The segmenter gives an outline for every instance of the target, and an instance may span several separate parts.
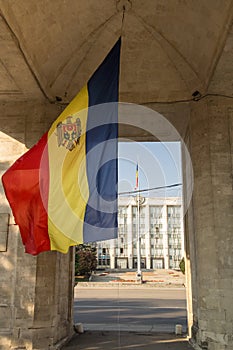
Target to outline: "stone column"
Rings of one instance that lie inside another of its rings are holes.
[[[194,233],[193,202],[192,196],[193,182],[193,176],[192,169],[193,171],[190,155],[190,132],[188,129],[185,139],[185,148],[183,144],[182,147],[183,188],[183,203],[184,225],[184,247],[185,267],[185,271],[187,306],[187,312],[188,334],[190,337],[196,334],[196,330],[197,321],[193,315],[197,315],[197,287],[196,246],[196,237]]]
[[[232,100],[215,97],[192,103],[191,110],[190,133],[190,146],[194,175],[193,212],[193,226],[191,230],[195,238],[195,252],[196,258],[191,264],[195,263],[196,279],[194,288],[193,303],[197,305],[194,309],[195,332],[193,334],[193,340],[201,349],[216,350],[229,350],[233,348],[233,307],[233,295],[232,291],[233,285],[233,222],[232,218],[233,207],[232,174],[233,108]]]
[[[12,215],[1,184],[0,185],[0,289],[0,348],[6,350],[14,349],[39,350],[58,348],[62,342],[71,335],[73,322],[72,310],[73,300],[73,281],[74,262],[72,247],[69,253],[65,255],[54,252],[41,253],[37,258],[25,253],[18,228],[14,223],[14,219]],[[11,103],[7,102],[0,104],[0,176],[4,173],[7,168],[28,149],[24,146],[30,147],[37,142],[42,135],[48,128],[50,123],[60,112],[55,105],[48,105],[44,101]]]
[[[69,254],[63,254],[56,252],[45,252],[40,254],[37,258],[36,280],[35,293],[35,306],[33,324],[31,328],[33,343],[33,348],[38,349],[44,349],[56,347],[63,344],[72,333],[73,319],[73,288],[74,278],[73,274],[74,248],[70,248]]]

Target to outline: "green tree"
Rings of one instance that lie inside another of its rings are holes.
[[[184,257],[183,257],[179,264],[180,269],[183,274],[185,274],[185,261]]]
[[[96,268],[97,264],[96,249],[91,247],[87,245],[80,245],[76,247],[75,264],[75,275],[78,276],[85,276],[89,277],[91,274]]]

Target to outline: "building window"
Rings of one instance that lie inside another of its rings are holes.
[[[123,254],[124,249],[122,248],[120,248],[120,254]]]

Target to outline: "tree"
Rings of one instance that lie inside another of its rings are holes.
[[[180,269],[183,274],[185,274],[185,261],[184,257],[183,257],[179,264]]]
[[[97,265],[96,248],[93,248],[87,245],[80,245],[76,247],[75,264],[75,275],[78,276],[78,275],[85,276],[89,277],[94,270],[95,270]]]

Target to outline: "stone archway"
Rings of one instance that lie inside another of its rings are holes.
[[[189,325],[193,340],[197,347],[210,350],[229,350],[233,348],[232,329],[233,318],[232,305],[233,252],[232,221],[233,126],[232,79],[233,32],[232,28],[233,0],[196,0],[195,2],[175,1],[162,4],[160,0],[148,1],[147,7],[143,2],[126,0],[114,1],[102,0],[91,4],[79,0],[71,1],[69,8],[64,0],[48,1],[45,9],[39,1],[24,0],[24,5],[20,2],[0,1],[1,54],[0,69],[1,76],[0,87],[0,173],[4,172],[14,160],[37,141],[64,107],[62,102],[68,102],[83,85],[119,36],[123,36],[120,94],[121,100],[133,102],[150,107],[164,115],[182,135],[190,151],[194,173],[194,190],[191,204],[185,219],[186,241],[189,293],[188,297]],[[58,253],[47,253],[38,257],[31,257],[24,254],[20,239],[1,187],[0,192],[0,346],[11,349],[23,348],[32,350],[47,333],[42,349],[49,344],[51,349],[69,336],[72,330],[71,314],[72,294],[71,276],[72,272],[72,254],[63,256]],[[187,180],[190,176],[184,160],[184,186],[187,194],[189,189]],[[141,139],[148,136],[138,134]],[[124,10],[124,26],[122,24]]]
[[[232,341],[228,330],[232,323],[231,297],[232,268],[232,191],[232,152],[233,108],[231,99],[221,98],[207,98],[201,101],[177,106],[153,106],[170,119],[184,118],[183,112],[187,119],[186,128],[181,124],[185,139],[190,151],[194,173],[194,187],[193,198],[185,219],[186,235],[186,246],[189,290],[188,297],[189,327],[192,331],[192,338],[201,347],[209,345],[209,349],[231,349]],[[43,253],[37,257],[32,257],[24,253],[19,235],[11,217],[8,231],[8,207],[1,189],[1,250],[0,254],[2,298],[1,305],[1,339],[6,349],[9,344],[9,349],[21,346],[27,349],[53,347],[66,339],[72,332],[73,322],[72,318],[73,256],[72,249],[67,256],[54,252]],[[41,105],[34,106],[34,115],[38,115],[38,122],[34,124],[34,130],[29,130],[23,126],[17,125],[18,118],[30,118],[32,111],[32,104],[5,105],[5,115],[13,126],[9,131],[2,127],[1,140],[1,152],[2,156],[1,171],[8,167],[14,158],[25,148],[14,140],[24,134],[24,143],[29,144],[38,135],[33,132],[37,128],[37,133],[46,126],[41,121],[42,115],[46,114],[52,116],[58,107]],[[184,186],[189,183],[186,180],[190,175],[184,161]],[[17,110],[18,116],[10,115]]]

